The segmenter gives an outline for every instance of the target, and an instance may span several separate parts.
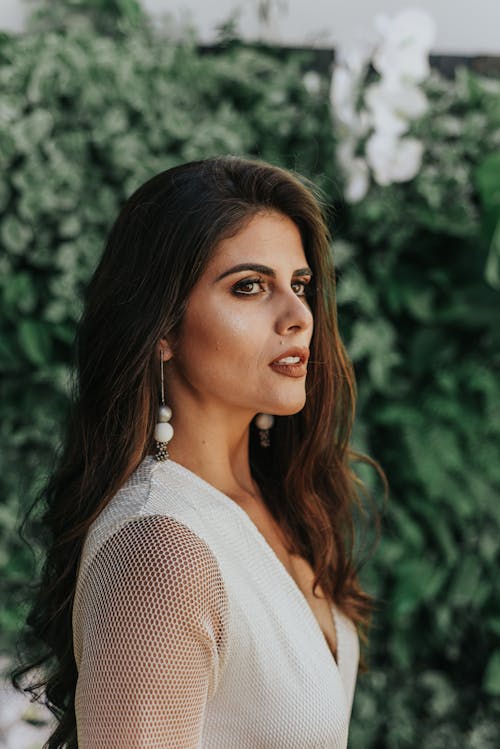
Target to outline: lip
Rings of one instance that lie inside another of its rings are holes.
[[[307,364],[309,357],[309,349],[306,347],[293,347],[281,353],[272,361],[270,362],[269,366],[278,373],[292,377],[302,377],[306,375],[307,371]],[[277,361],[287,357],[299,357],[300,361],[295,364],[278,364]]]

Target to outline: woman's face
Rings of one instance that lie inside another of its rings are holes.
[[[235,236],[221,241],[203,274],[191,292],[184,317],[172,351],[173,355],[166,369],[169,395],[174,397],[173,408],[182,414],[182,399],[193,398],[201,408],[237,412],[251,419],[258,412],[284,415],[296,413],[304,406],[306,371],[309,345],[313,330],[313,318],[306,295],[312,272],[308,267],[299,231],[291,219],[277,212],[258,213]],[[292,356],[289,361],[278,365],[271,362]]]

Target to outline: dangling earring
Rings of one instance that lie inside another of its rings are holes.
[[[165,405],[164,392],[163,349],[161,349],[161,405],[159,406],[158,417],[155,429],[154,436],[156,443],[156,452],[155,459],[158,461],[166,461],[169,457],[167,446],[173,436],[174,431],[172,426],[169,422],[172,416],[172,412],[169,406]]]
[[[270,439],[269,434],[270,430],[274,423],[274,416],[270,414],[263,413],[259,413],[256,417],[255,423],[259,431],[260,446],[265,447],[270,447]]]

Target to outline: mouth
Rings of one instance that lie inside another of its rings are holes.
[[[282,353],[282,354],[270,363],[270,367],[276,372],[280,374],[292,377],[304,377],[307,372],[307,362],[309,358],[309,349],[305,347],[294,347]]]

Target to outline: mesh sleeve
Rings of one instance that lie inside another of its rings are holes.
[[[80,610],[83,645],[75,701],[79,749],[170,749],[194,749],[199,746],[207,700],[215,690],[227,639],[228,604],[223,582],[215,557],[205,542],[184,525],[170,517],[151,516],[131,521],[106,541],[99,551],[85,575]]]

